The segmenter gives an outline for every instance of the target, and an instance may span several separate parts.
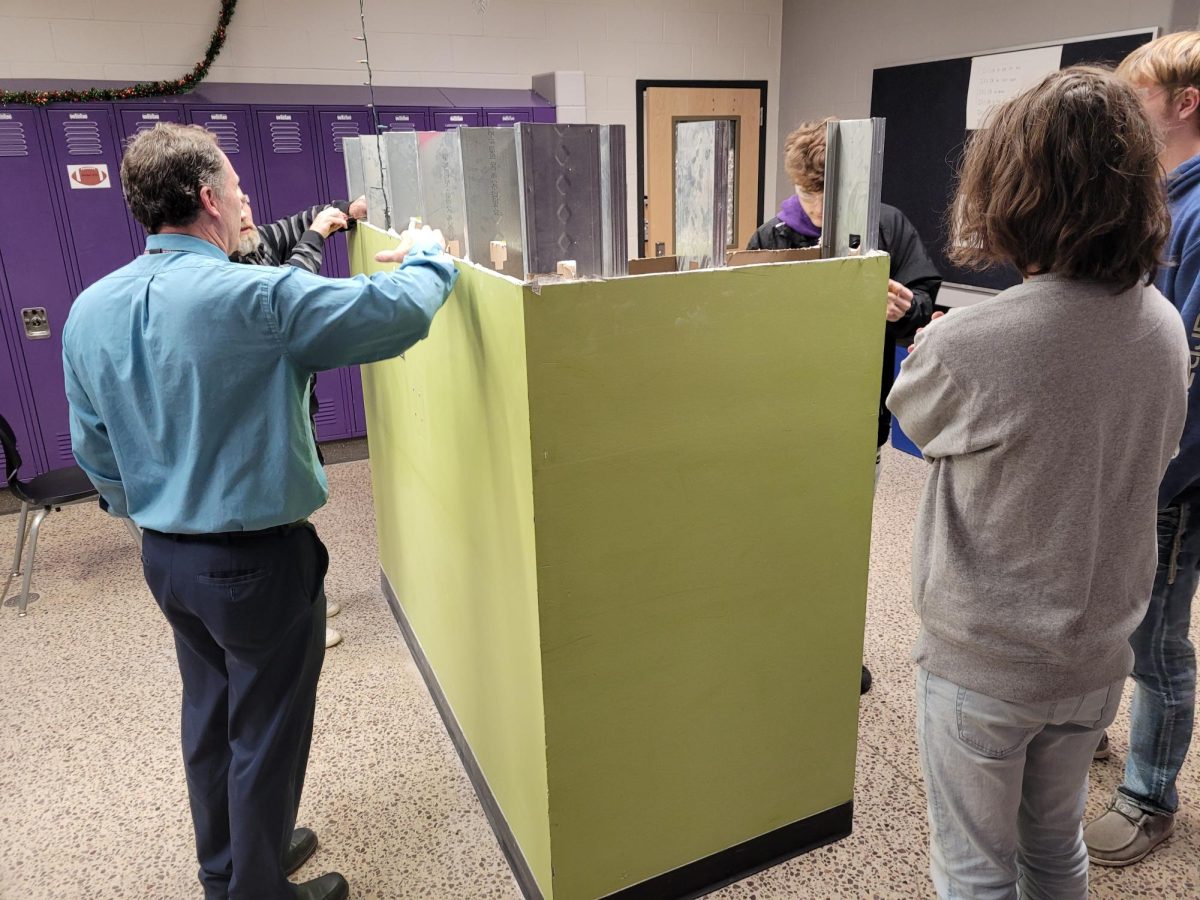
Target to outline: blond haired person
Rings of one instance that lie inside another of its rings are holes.
[[[1132,637],[1136,689],[1131,710],[1130,747],[1123,781],[1105,813],[1086,828],[1085,838],[1093,863],[1122,867],[1140,861],[1173,833],[1179,800],[1175,783],[1189,748],[1194,718],[1196,669],[1195,652],[1188,635],[1192,602],[1200,576],[1200,394],[1194,385],[1200,331],[1200,34],[1193,31],[1167,35],[1134,51],[1118,68],[1118,74],[1132,84],[1160,138],[1159,164],[1166,175],[1172,227],[1166,253],[1169,262],[1155,282],[1177,310],[1189,335],[1193,366],[1189,381],[1188,417],[1177,457],[1170,463],[1158,492],[1158,566],[1146,615]]]

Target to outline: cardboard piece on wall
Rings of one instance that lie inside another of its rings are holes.
[[[779,250],[735,250],[728,253],[726,265],[731,266],[739,266],[755,264],[808,261],[820,259],[820,247],[815,247]]]
[[[630,259],[628,263],[628,275],[671,273],[678,271],[678,256],[662,256],[658,257],[638,258]]]
[[[499,271],[503,271],[508,257],[507,250],[507,243],[504,241],[490,241],[490,257],[493,268]]]

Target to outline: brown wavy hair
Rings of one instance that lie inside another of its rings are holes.
[[[1058,273],[1070,278],[1111,282],[1123,290],[1152,279],[1162,261],[1162,250],[1170,230],[1156,137],[1133,89],[1108,70],[1080,65],[1053,73],[1035,87],[995,109],[984,129],[976,132],[969,143],[959,176],[957,195],[951,207],[952,261],[975,269],[1010,262],[1025,274]]]
[[[793,184],[810,193],[823,193],[825,171],[827,122],[836,120],[835,116],[818,121],[803,122],[786,137],[784,152],[784,165],[786,173]]]

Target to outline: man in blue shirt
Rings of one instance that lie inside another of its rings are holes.
[[[326,501],[327,486],[309,431],[305,387],[312,372],[395,357],[424,337],[457,277],[439,232],[406,231],[399,248],[376,259],[401,263],[395,272],[331,281],[298,269],[236,265],[227,259],[240,240],[239,178],[210,135],[196,126],[161,125],[132,141],[122,164],[122,181],[132,212],[148,230],[147,253],[86,289],[75,302],[64,331],[64,362],[75,456],[117,516],[129,516],[144,529],[143,558],[146,581],[173,629],[183,686],[182,744],[202,882],[207,900],[340,900],[348,895],[347,881],[335,872],[295,886],[286,879],[317,847],[312,831],[294,828],[311,738],[317,682],[324,656],[324,606],[321,589],[329,558],[307,517]]]

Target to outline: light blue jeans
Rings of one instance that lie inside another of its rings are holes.
[[[1090,763],[1100,736],[1116,715],[1124,679],[1082,696],[1035,704],[1012,703],[968,690],[919,668],[917,684],[917,730],[929,809],[931,874],[941,900],[1087,900],[1088,858],[1081,834]]]
[[[1134,678],[1136,685],[1131,711],[1130,751],[1127,757],[1125,777],[1120,792],[1142,809],[1151,813],[1174,813],[1178,806],[1176,780],[1189,748],[1193,729],[1196,676],[1196,655],[1188,634],[1193,599],[1200,575],[1200,510],[1191,504],[1183,504],[1158,511],[1158,567],[1149,605],[1144,620],[1130,639],[1135,655]]]

